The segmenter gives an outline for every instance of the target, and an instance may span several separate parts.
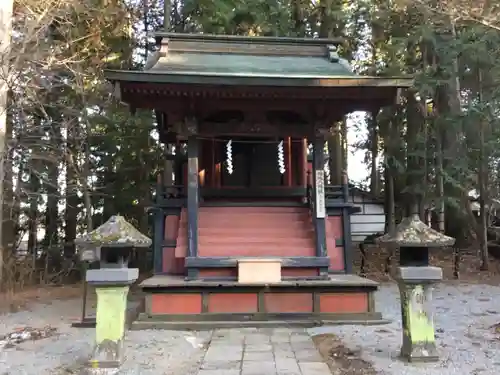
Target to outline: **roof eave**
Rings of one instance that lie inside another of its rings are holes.
[[[235,85],[258,86],[299,87],[381,87],[408,88],[413,86],[414,79],[403,77],[380,77],[358,76],[291,76],[257,75],[231,74],[221,74],[217,73],[209,74],[198,74],[190,72],[174,73],[154,73],[142,71],[106,70],[104,73],[107,80],[114,82],[161,83],[169,84],[218,85],[235,86]]]

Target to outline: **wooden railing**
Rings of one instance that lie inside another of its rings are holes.
[[[345,190],[343,185],[326,185],[325,188],[325,200],[344,200],[345,194]]]
[[[221,189],[200,187],[199,191],[201,196],[212,197],[219,197],[256,198],[260,197],[265,198],[279,198],[286,194],[299,198],[305,194],[309,206],[312,210],[314,204],[313,197],[313,186],[307,184],[306,189],[299,187],[288,189],[287,193],[279,188],[251,188],[247,189],[243,188],[223,188]],[[158,204],[173,200],[185,199],[187,195],[186,185],[173,185],[166,187],[160,182],[156,185],[156,198],[155,200]],[[347,202],[348,198],[348,185],[327,185],[325,188],[325,202]]]

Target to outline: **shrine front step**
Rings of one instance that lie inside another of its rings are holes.
[[[174,280],[174,276],[158,275],[144,281],[141,285],[146,294],[145,311],[132,325],[131,329],[163,328],[168,329],[205,329],[236,327],[265,327],[298,326],[311,327],[326,324],[384,324],[388,322],[375,310],[373,299],[377,284],[369,280],[352,275],[340,275],[330,280],[284,281],[275,284],[261,285],[240,284],[236,281],[205,281],[201,280],[187,281],[180,277]]]

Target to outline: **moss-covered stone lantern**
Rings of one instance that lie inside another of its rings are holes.
[[[377,243],[398,245],[400,249],[400,264],[396,278],[400,289],[402,310],[403,341],[401,351],[401,356],[411,362],[430,362],[439,360],[435,339],[435,333],[431,308],[432,290],[432,285],[442,279],[442,268],[429,266],[429,248],[453,246],[455,239],[444,235],[423,223],[416,214],[402,220],[392,233],[388,233],[377,239]]]
[[[123,359],[123,344],[126,320],[127,298],[130,285],[136,281],[139,275],[139,270],[135,268],[128,268],[128,260],[132,249],[150,247],[151,239],[141,233],[121,216],[117,215],[111,217],[108,221],[93,231],[81,236],[75,240],[77,247],[94,248],[96,253],[96,258],[100,260],[101,268],[87,271],[85,280],[90,284],[95,285],[97,297],[96,330],[96,345],[89,363],[89,368],[119,368]]]

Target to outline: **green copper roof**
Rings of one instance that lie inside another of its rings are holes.
[[[354,74],[347,61],[338,57],[337,50],[338,40],[253,37],[225,36],[159,33],[156,38],[161,40],[161,49],[152,54],[146,63],[144,71],[126,71],[110,70],[106,72],[106,78],[115,81],[207,84],[246,84],[296,86],[381,86],[406,87],[411,85],[411,79],[384,79],[376,77],[365,77]]]
[[[333,63],[322,57],[269,56],[252,56],[236,54],[228,54],[178,53],[172,53],[160,59],[154,67],[148,72],[169,73],[175,72],[188,74],[193,73],[217,74],[227,75],[232,74],[246,76],[256,76],[265,77],[276,76],[301,77],[354,76],[347,64]]]

